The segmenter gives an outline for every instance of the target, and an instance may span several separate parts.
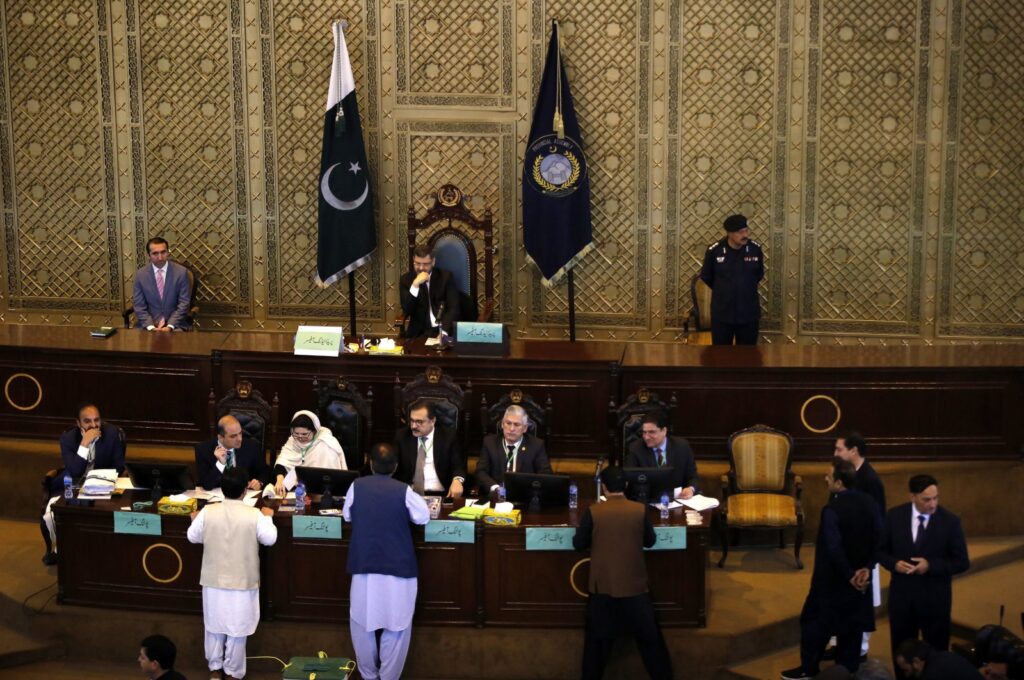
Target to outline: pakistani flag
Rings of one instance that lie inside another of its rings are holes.
[[[593,247],[589,187],[586,160],[568,81],[560,53],[558,23],[554,22],[524,161],[523,178],[523,235],[527,257],[537,265],[544,285],[550,287],[560,282],[577,262]]]
[[[316,283],[322,286],[330,285],[367,262],[377,243],[367,160],[362,136],[353,75],[343,31],[343,21],[332,24],[335,44],[324,125],[319,191],[319,232]]]

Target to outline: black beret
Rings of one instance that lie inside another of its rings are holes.
[[[743,215],[737,213],[726,218],[724,222],[724,227],[727,232],[734,232],[739,231],[748,227],[747,218]]]

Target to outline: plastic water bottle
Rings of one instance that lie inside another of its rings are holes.
[[[570,482],[569,491],[569,509],[578,509],[578,486],[574,480]]]
[[[306,491],[304,483],[300,481],[295,488],[295,512],[299,514],[303,513],[305,509],[306,497]]]
[[[73,499],[73,485],[72,478],[69,473],[65,472],[63,479],[64,491],[64,496],[65,500],[69,501]]]
[[[660,517],[662,521],[667,521],[669,518],[669,497],[667,493],[662,493],[660,501]]]
[[[506,502],[506,489],[504,483],[501,483],[498,489],[498,502]]]

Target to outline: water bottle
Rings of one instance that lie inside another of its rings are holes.
[[[303,513],[305,509],[306,497],[306,491],[304,483],[300,481],[295,488],[295,512],[299,514]]]
[[[574,480],[570,482],[569,491],[569,508],[574,510],[578,508],[578,486]]]
[[[506,502],[506,489],[504,483],[501,483],[498,489],[498,502]]]
[[[70,501],[73,499],[73,484],[71,475],[69,473],[65,472],[63,479],[64,491],[64,496],[65,500]]]
[[[660,501],[660,517],[662,521],[667,521],[669,518],[669,495],[666,493],[662,493]]]

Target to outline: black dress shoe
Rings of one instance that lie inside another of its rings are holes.
[[[813,676],[806,674],[801,666],[781,672],[781,680],[803,680],[812,678]]]
[[[52,566],[58,564],[58,554],[52,551],[48,551],[42,558],[43,564],[47,566]]]

